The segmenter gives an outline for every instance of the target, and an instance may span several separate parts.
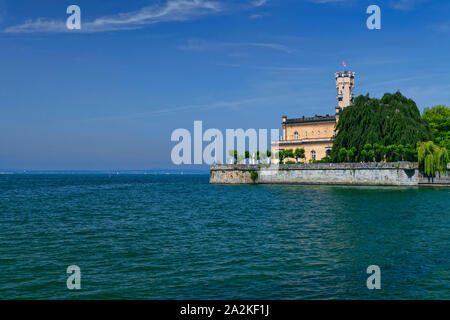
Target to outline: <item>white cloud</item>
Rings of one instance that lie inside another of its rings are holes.
[[[400,10],[412,10],[418,5],[425,2],[430,1],[428,0],[391,0],[391,4],[393,8]]]
[[[397,0],[391,4],[396,9],[404,10],[408,10],[412,9],[416,2],[415,0]]]
[[[225,63],[223,64],[216,64],[216,65],[225,67],[236,68],[244,68],[260,70],[272,72],[283,73],[290,72],[297,73],[301,73],[313,70],[314,69],[310,67],[300,66],[260,66],[245,64],[246,65]]]
[[[272,14],[266,13],[255,13],[257,14],[252,14],[250,15],[250,19],[262,19],[271,15]]]
[[[256,47],[270,49],[287,53],[291,53],[293,51],[285,45],[277,43],[263,42],[213,42],[198,40],[190,40],[178,46],[179,49],[186,50],[198,51],[229,47]]]
[[[61,32],[68,31],[66,27],[65,22],[60,21],[48,20],[41,18],[34,20],[26,20],[23,24],[15,26],[8,27],[3,31],[6,33],[22,33],[43,32],[41,33],[50,32]]]
[[[220,2],[207,0],[169,0],[162,6],[155,5],[146,7],[134,12],[122,13],[111,16],[98,18],[92,21],[82,23],[82,29],[79,31],[88,33],[120,30],[139,29],[147,25],[154,24],[162,22],[179,21],[189,20],[204,15],[219,13],[222,9]],[[62,32],[70,31],[66,29],[65,21],[48,20],[40,18],[36,20],[29,20],[22,24],[6,28],[3,32],[10,33]]]
[[[258,7],[263,6],[269,1],[267,0],[254,0],[252,3],[253,6]]]
[[[90,119],[96,121],[103,120],[101,121],[140,119],[148,117],[162,116],[172,114],[178,114],[181,112],[186,112],[194,110],[200,110],[223,109],[227,108],[231,109],[235,108],[254,106],[256,107],[267,100],[270,99],[276,98],[276,96],[269,97],[263,97],[245,98],[240,100],[222,101],[218,101],[212,102],[208,104],[196,104],[181,106],[170,108],[155,109],[155,110],[146,112],[127,114],[107,116]]]

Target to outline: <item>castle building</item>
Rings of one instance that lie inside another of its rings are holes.
[[[354,95],[353,91],[355,86],[355,72],[343,71],[335,74],[337,97],[337,103],[334,116],[330,115],[309,117],[293,118],[282,117],[282,135],[281,140],[272,142],[272,152],[292,149],[294,152],[297,148],[305,150],[305,161],[318,160],[330,155],[333,143],[332,140],[335,134],[335,128],[340,114],[345,107],[353,104]]]

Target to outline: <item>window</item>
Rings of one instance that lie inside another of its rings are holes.
[[[295,132],[294,135],[295,140],[298,140],[299,139],[299,135],[298,132]]]
[[[331,156],[331,149],[327,149],[326,152],[326,156],[329,157]]]
[[[313,151],[311,151],[311,158],[313,161],[316,160],[316,153],[313,149]]]

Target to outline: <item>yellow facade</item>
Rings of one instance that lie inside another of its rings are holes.
[[[316,116],[308,118],[305,117],[293,119],[289,119],[283,115],[282,129],[283,135],[280,141],[274,141],[272,144],[272,152],[275,153],[278,151],[292,149],[294,152],[297,148],[305,150],[305,159],[301,160],[307,163],[313,160],[320,160],[329,155],[333,144],[332,139],[334,137],[336,124],[340,113],[345,107],[353,104],[354,72],[345,71],[336,73],[337,105],[335,108],[336,114],[333,116],[328,115],[324,116]],[[294,159],[285,159],[288,160],[296,160]]]
[[[333,116],[327,116],[319,117],[308,118],[292,119],[283,118],[283,139],[272,145],[272,152],[276,152],[282,150],[292,149],[294,152],[297,148],[305,150],[305,158],[301,161],[319,160],[327,156],[331,150],[332,146],[332,136],[333,138],[336,122],[336,118]],[[295,159],[287,159],[291,161]]]

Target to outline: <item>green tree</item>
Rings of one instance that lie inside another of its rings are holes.
[[[295,157],[298,161],[299,158],[300,160],[305,158],[305,150],[302,148],[297,148],[295,151]]]
[[[281,150],[277,152],[278,158],[281,164],[283,162],[286,157],[285,155],[285,151]]]
[[[433,137],[433,142],[439,146],[444,147],[448,150],[450,150],[450,108],[442,105],[438,105],[431,108],[426,108],[423,113],[422,117],[430,126],[432,131]]]
[[[375,158],[375,154],[373,149],[371,150],[369,150],[368,155],[368,162],[373,162]]]
[[[250,173],[250,176],[253,183],[256,183],[256,181],[258,177],[258,172],[254,170],[253,169]]]
[[[419,164],[427,177],[435,177],[436,171],[441,175],[447,175],[447,165],[449,162],[449,157],[447,149],[443,147],[441,148],[433,143],[431,140],[427,142],[422,142],[418,144],[418,158]]]
[[[354,162],[357,155],[356,154],[356,149],[357,148],[353,147],[347,150],[346,149],[345,161],[348,162]]]
[[[386,147],[386,151],[385,156],[387,162],[391,162],[395,161],[397,149],[395,145],[390,145]]]
[[[369,161],[368,151],[365,149],[361,151],[360,156],[360,161],[367,162]]]
[[[410,144],[406,144],[405,149],[405,160],[408,161],[413,161],[413,162],[417,161],[417,154],[416,149],[413,148]]]
[[[229,150],[228,154],[229,152],[229,154],[233,159],[234,164],[236,164],[238,160],[238,151],[236,150]]]
[[[294,155],[294,153],[292,149],[288,149],[284,151],[285,158],[292,158],[296,157]]]
[[[384,160],[387,154],[388,150],[388,148],[384,146],[374,142],[373,147],[375,161],[379,162]]]
[[[345,162],[347,158],[347,152],[346,148],[342,148],[339,150],[338,157],[338,161],[341,162]]]
[[[341,161],[339,155],[342,148],[350,151],[352,147],[356,147],[355,159],[361,159],[361,154],[362,150],[370,151],[364,147],[368,144],[372,145],[375,161],[383,161],[388,150],[383,146],[396,145],[404,145],[408,144],[416,146],[418,142],[431,140],[432,136],[430,127],[427,122],[423,120],[417,107],[414,101],[405,97],[399,92],[392,94],[386,94],[380,99],[370,98],[369,95],[357,97],[353,105],[346,107],[341,113],[336,127],[337,133],[331,154],[332,161]],[[394,153],[394,158],[398,153]]]
[[[238,163],[242,164],[242,161],[246,159],[245,154],[246,153],[243,154],[238,156]]]
[[[398,160],[396,161],[405,161],[406,150],[405,146],[404,146],[400,144],[400,145],[397,146],[397,156]]]
[[[373,146],[370,144],[365,144],[362,151],[361,150],[359,160],[365,162],[369,162],[373,161]]]

